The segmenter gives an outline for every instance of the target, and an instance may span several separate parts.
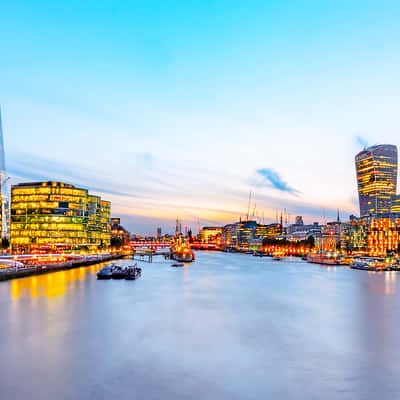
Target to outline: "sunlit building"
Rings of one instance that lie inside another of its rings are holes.
[[[38,250],[49,251],[72,250],[87,250],[105,248],[110,246],[111,233],[110,224],[110,202],[102,200],[97,196],[89,195],[87,189],[77,188],[72,185],[61,182],[31,182],[11,186],[11,247],[13,252],[29,252]]]
[[[392,196],[396,195],[397,175],[397,147],[393,145],[377,145],[365,149],[356,155],[355,159],[359,198],[360,214],[361,217],[370,215],[389,214],[391,211],[391,200]]]

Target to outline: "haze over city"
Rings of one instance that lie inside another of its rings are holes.
[[[338,207],[344,217],[358,213],[354,155],[368,144],[383,143],[398,144],[400,71],[400,4],[395,1],[353,1],[344,8],[342,2],[293,2],[289,3],[254,1],[234,4],[226,1],[181,3],[166,1],[133,2],[135,6],[109,2],[34,3],[22,1],[2,5],[0,28],[0,45],[3,50],[0,66],[0,92],[7,167],[13,184],[21,181],[55,179],[86,187],[112,201],[113,213],[122,217],[127,228],[136,233],[154,233],[158,226],[172,232],[176,215],[195,230],[202,225],[234,222],[246,213],[249,190],[254,191],[257,214],[268,222],[275,221],[276,211],[286,209],[292,216],[303,215],[306,222],[335,218]]]

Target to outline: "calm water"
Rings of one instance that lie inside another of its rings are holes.
[[[296,259],[281,262],[239,254],[197,252],[197,261],[183,269],[174,269],[164,263],[142,264],[144,275],[137,281],[97,281],[95,273],[99,267],[90,267],[0,283],[0,396],[2,400],[19,399],[237,399],[400,399],[400,276],[395,273],[375,274],[343,268],[329,268],[308,264]]]

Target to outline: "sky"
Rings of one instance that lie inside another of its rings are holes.
[[[277,213],[286,208],[291,223],[298,214],[307,222],[335,219],[338,207],[343,219],[358,212],[354,157],[366,144],[389,143],[399,145],[400,39],[400,1],[237,1],[233,0],[205,1],[72,1],[65,2],[16,0],[2,3],[0,17],[0,94],[7,168],[12,183],[37,180],[59,180],[87,188],[112,202],[112,215],[121,217],[123,226],[136,233],[155,234],[158,225],[166,232],[173,232],[177,216],[196,232],[201,226],[226,224],[244,218],[247,212],[249,192],[254,192],[250,215],[267,223],[275,222]]]

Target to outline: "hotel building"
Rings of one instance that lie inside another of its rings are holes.
[[[359,198],[360,214],[361,217],[372,215],[377,216],[383,214],[389,214],[391,211],[392,196],[396,195],[397,175],[397,147],[393,145],[377,145],[365,149],[356,155],[355,159]]]
[[[13,252],[28,252],[40,250],[49,251],[72,250],[92,250],[110,247],[111,230],[110,225],[110,202],[102,200],[97,196],[90,195],[86,189],[78,188],[62,182],[33,182],[14,185],[11,189],[11,235],[10,244]]]

